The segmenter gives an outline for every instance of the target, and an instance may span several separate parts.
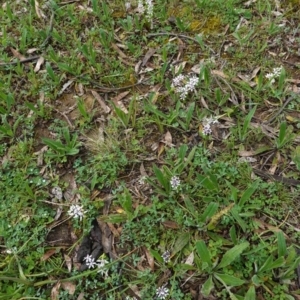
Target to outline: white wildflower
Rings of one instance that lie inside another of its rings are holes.
[[[145,8],[143,2],[143,0],[139,0],[138,2],[138,6],[137,9],[140,14],[143,14],[145,12]]]
[[[125,300],[137,300],[137,298],[135,297],[126,296]]]
[[[279,68],[273,68],[273,72],[271,73],[266,74],[266,78],[269,79],[272,84],[275,82],[275,78],[279,77],[281,73],[282,69],[282,67],[277,67]]]
[[[164,287],[157,288],[156,293],[157,298],[160,299],[165,299],[169,294],[169,289],[163,286]]]
[[[176,87],[181,86],[185,79],[185,76],[181,74],[177,76],[172,80],[172,84],[171,86],[172,88]]]
[[[190,76],[185,76],[181,74],[177,76],[172,80],[172,82],[171,87],[174,88],[175,92],[179,94],[180,95],[180,99],[184,100],[187,96],[189,92],[191,92],[195,91],[195,87],[197,86],[198,82],[198,77],[194,76],[188,77]]]
[[[138,182],[140,185],[144,185],[146,182],[146,178],[147,180],[146,176],[141,176],[138,181]]]
[[[153,17],[153,4],[152,0],[138,0],[138,4],[137,11],[141,14],[145,14],[148,20],[151,21]]]
[[[68,211],[68,213],[70,216],[75,218],[79,218],[80,220],[81,221],[86,211],[83,210],[83,206],[77,205],[78,204],[73,204]]]
[[[93,268],[97,265],[93,257],[91,256],[93,255],[88,255],[82,260],[84,260],[86,265],[87,265],[89,269],[92,268]]]
[[[98,260],[97,261],[97,266],[98,270],[97,273],[100,273],[103,277],[103,274],[106,278],[108,275],[108,271],[106,267],[104,266],[109,263],[108,262],[108,261],[104,259],[100,259]]]
[[[166,251],[162,254],[162,257],[165,263],[171,262],[170,261],[170,253],[168,250]]]
[[[59,201],[62,200],[63,192],[62,194],[62,189],[59,187],[53,187],[51,191],[51,192],[55,197],[55,198],[59,200]]]
[[[173,176],[170,181],[171,186],[173,190],[177,190],[180,185],[180,181],[179,177],[175,176]]]
[[[125,7],[126,11],[129,11],[131,8],[131,3],[129,2],[125,2]]]
[[[203,130],[202,128],[202,133],[205,135],[210,135],[212,132],[211,125],[219,123],[217,119],[213,117],[206,118],[206,117],[202,120]]]

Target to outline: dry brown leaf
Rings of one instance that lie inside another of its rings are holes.
[[[165,144],[162,142],[160,142],[157,150],[158,154],[158,159],[163,152],[164,152],[165,148]]]
[[[31,54],[39,50],[38,48],[31,48],[26,51],[27,54]]]
[[[178,223],[177,223],[173,221],[165,220],[167,221],[162,222],[162,225],[167,228],[174,229],[178,229],[179,227]]]
[[[149,251],[145,246],[144,249],[147,259],[149,265],[152,271],[154,270],[154,259],[150,252]]]
[[[250,151],[240,150],[239,152],[238,150],[238,155],[242,157],[249,157],[254,156],[256,155],[255,151]]]
[[[66,254],[64,254],[64,257],[68,271],[71,272],[72,270],[72,261],[71,257]]]
[[[59,292],[61,284],[61,282],[59,281],[52,287],[51,292],[51,300],[59,300]]]
[[[153,55],[156,51],[156,49],[152,48],[150,48],[145,55],[142,61],[142,66],[145,66],[149,60]]]
[[[223,71],[219,70],[211,70],[211,74],[214,75],[221,77],[225,79],[229,78],[228,77]]]
[[[114,226],[112,223],[107,223],[107,224],[114,236],[115,237],[119,237],[120,235],[118,231]]]
[[[57,253],[57,249],[60,249],[58,248],[54,248],[49,250],[45,253],[44,254],[41,259],[41,261],[47,261],[50,257],[56,253]]]
[[[102,98],[96,91],[93,90],[91,91],[93,95],[96,99],[100,105],[104,112],[104,113],[108,114],[111,110],[106,104],[104,100]]]
[[[104,253],[110,253],[112,248],[112,233],[109,227],[105,222],[98,220],[97,220],[102,233],[102,244]]]
[[[42,166],[43,165],[43,161],[44,153],[48,150],[48,146],[45,146],[38,151],[33,154],[36,155],[37,155],[37,164],[38,166]]]
[[[35,0],[35,10],[37,15],[40,19],[45,18],[46,18],[46,17],[42,10],[40,9],[39,4],[37,0]]]
[[[74,81],[74,79],[70,79],[72,80],[69,80],[64,84],[62,88],[58,93],[58,95],[64,94],[63,93]]]
[[[120,100],[126,97],[130,92],[131,91],[126,91],[124,92],[123,92],[119,94],[115,97],[112,100],[116,106],[120,108],[123,112],[128,113],[128,111],[124,105]]]
[[[174,69],[175,73],[176,74],[180,72],[178,71],[183,71],[187,63],[187,61],[184,61],[176,65]]]
[[[84,300],[85,299],[84,296],[85,295],[84,292],[81,292],[76,300]]]
[[[62,282],[61,285],[64,290],[68,291],[69,295],[73,295],[74,294],[76,289],[76,285],[74,283],[67,281],[66,282]]]
[[[187,258],[185,262],[185,264],[190,265],[192,266],[194,261],[194,254],[192,251],[189,256]]]
[[[121,58],[125,58],[128,59],[128,58],[124,52],[120,50],[118,46],[114,43],[111,44],[113,49],[119,54]]]
[[[34,69],[34,72],[37,73],[40,69],[40,67],[44,64],[45,60],[41,55],[38,60]]]
[[[27,58],[24,56],[15,49],[11,47],[10,48],[10,49],[14,57],[18,58],[19,60],[23,60]]]
[[[169,131],[165,134],[163,142],[168,146],[174,146],[172,143],[172,136],[170,132]]]
[[[141,176],[143,176],[147,177],[148,175],[143,164],[144,163],[141,163],[140,168],[140,172]]]
[[[208,109],[209,111],[209,108],[204,98],[204,97],[201,96],[200,100],[204,108]]]
[[[146,259],[145,260],[145,255],[142,255],[140,258],[140,259],[137,264],[137,269],[141,271],[143,271],[146,269],[143,267],[143,263]]]

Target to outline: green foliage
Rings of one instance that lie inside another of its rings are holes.
[[[78,135],[74,134],[71,136],[68,128],[64,128],[62,131],[62,136],[64,139],[64,143],[60,140],[55,140],[47,138],[42,139],[43,143],[47,145],[50,149],[47,153],[46,155],[51,159],[55,160],[59,162],[65,162],[67,158],[67,156],[71,156],[75,155],[79,153],[79,148],[81,145],[81,143],[77,141],[77,136]]]
[[[153,17],[141,12],[136,1],[130,4],[120,1],[86,1],[82,4],[50,1],[47,5],[37,5],[37,1],[31,0],[25,10],[21,1],[5,1],[0,12],[0,18],[5,26],[1,29],[0,98],[0,178],[0,242],[0,299],[77,299],[81,298],[121,300],[127,296],[158,300],[157,287],[165,287],[170,291],[166,299],[193,300],[200,289],[200,297],[222,299],[292,299],[297,296],[295,271],[300,263],[297,251],[299,235],[294,229],[300,188],[288,186],[290,181],[277,182],[280,176],[299,181],[300,159],[298,138],[300,102],[297,97],[297,67],[292,58],[298,50],[297,28],[291,26],[299,16],[296,1],[288,1],[280,7],[281,16],[273,17],[279,6],[273,1],[252,1],[250,6],[240,1],[207,0],[185,1],[153,1]],[[78,239],[89,232],[93,218],[108,223],[106,232],[113,242],[108,276],[104,278],[93,269],[80,272],[74,263],[70,272],[66,265],[66,255],[74,259],[78,241],[70,247],[48,246],[47,236],[52,226],[65,221]],[[172,84],[175,74],[197,76],[197,85],[183,100]],[[112,112],[103,111],[102,101],[95,101],[91,110],[82,99],[94,89],[103,97]],[[66,210],[76,201],[85,208],[84,220],[72,221]],[[52,187],[62,187],[63,196],[60,202],[53,201]],[[75,285],[74,295],[63,289],[65,283]],[[263,178],[254,177],[253,167],[267,174]],[[288,62],[284,51],[285,39],[289,45]],[[38,66],[36,56],[43,56],[45,62]],[[127,94],[123,107],[116,101]],[[211,124],[204,123],[211,116]]]

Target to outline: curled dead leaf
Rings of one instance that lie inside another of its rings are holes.
[[[34,69],[34,72],[37,73],[40,69],[40,67],[44,64],[45,60],[44,57],[40,56],[42,57],[39,57],[39,58]]]

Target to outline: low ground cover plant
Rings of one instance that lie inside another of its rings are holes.
[[[300,126],[299,75],[299,5],[294,1],[222,1],[218,0],[156,1],[96,1],[44,1],[5,1],[0,11],[1,29],[0,54],[0,159],[0,212],[0,299],[170,299],[174,300],[213,299],[299,299],[299,244],[298,207],[300,176],[299,130]]]

